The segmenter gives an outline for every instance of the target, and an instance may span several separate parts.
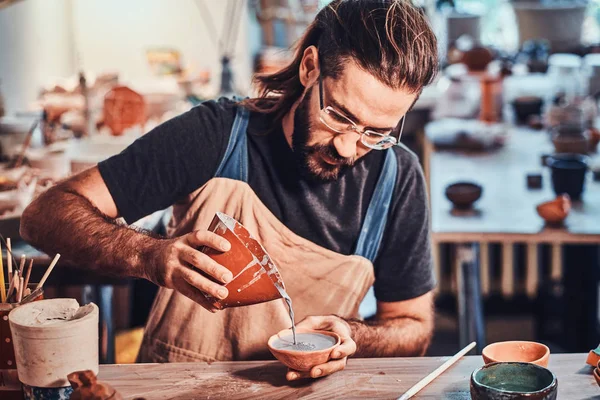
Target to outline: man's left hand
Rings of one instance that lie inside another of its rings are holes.
[[[341,318],[333,316],[311,316],[306,318],[296,325],[297,328],[302,328],[314,330],[324,330],[336,333],[340,336],[341,340],[340,344],[333,349],[328,362],[314,367],[308,372],[295,371],[290,369],[285,377],[290,381],[305,378],[318,378],[323,377],[344,369],[347,362],[347,358],[355,353],[357,348],[355,343],[351,336],[351,329],[349,324]]]

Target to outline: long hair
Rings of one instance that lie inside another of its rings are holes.
[[[390,87],[404,89],[417,94],[433,80],[438,69],[437,40],[424,14],[407,0],[335,0],[320,11],[294,47],[295,55],[290,64],[277,72],[269,74],[258,74],[253,78],[258,91],[258,97],[244,100],[240,103],[251,111],[266,114],[272,114],[276,120],[281,120],[301,96],[305,89],[299,78],[299,70],[305,49],[312,45],[318,48],[320,70],[323,77],[338,77],[348,61],[354,61],[362,68]]]

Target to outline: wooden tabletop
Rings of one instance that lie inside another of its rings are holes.
[[[445,361],[445,357],[421,358],[351,359],[344,371],[322,379],[290,383],[285,380],[286,367],[276,361],[231,362],[168,364],[101,365],[99,379],[111,383],[126,399],[143,398],[148,400],[159,399],[281,399],[304,398],[308,399],[343,398],[396,399],[417,382]],[[557,354],[551,356],[549,367],[558,378],[559,399],[600,399],[600,390],[591,373],[591,368],[585,364],[586,354]],[[462,359],[417,395],[414,399],[469,399],[469,381],[471,373],[483,364],[480,356],[470,356]]]
[[[592,180],[592,173],[588,173],[582,202],[574,203],[572,210],[566,221],[566,229],[545,228],[543,220],[536,213],[536,204],[556,198],[552,189],[549,169],[541,166],[541,155],[553,153],[553,146],[547,133],[526,128],[512,128],[504,148],[494,151],[475,153],[435,150],[429,141],[426,146],[426,173],[429,179],[432,214],[432,232],[437,241],[461,240],[466,241],[500,241],[505,240],[565,243],[569,242],[584,243],[598,243],[600,236],[600,183]],[[445,188],[451,183],[464,180],[477,182],[483,186],[483,195],[475,204],[474,210],[466,212],[456,212],[445,195]],[[543,189],[527,189],[526,178],[527,173],[541,173],[543,177]],[[593,164],[600,162],[600,155],[594,155],[591,159]]]

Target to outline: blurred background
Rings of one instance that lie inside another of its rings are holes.
[[[414,0],[431,23],[439,39],[440,73],[408,115],[402,141],[420,156],[429,189],[435,262],[437,321],[430,355],[449,355],[475,338],[481,347],[490,342],[513,339],[542,341],[554,352],[585,352],[598,345],[600,210],[600,159],[597,155],[600,82],[600,0],[521,1],[515,0]],[[35,195],[62,179],[91,166],[121,150],[156,125],[183,112],[202,101],[222,96],[253,96],[251,84],[253,73],[275,71],[290,61],[293,53],[289,50],[327,0],[46,0],[0,0],[0,234],[12,238],[14,255],[28,254],[42,273],[50,258],[25,245],[18,233],[20,213]],[[46,287],[47,297],[66,296],[95,301],[102,310],[102,362],[133,362],[156,288],[146,282],[105,278],[80,270],[56,269]],[[135,224],[161,232],[166,214],[161,211]],[[375,302],[370,294],[361,307],[362,316],[373,315]]]

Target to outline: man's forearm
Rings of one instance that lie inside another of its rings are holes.
[[[146,266],[149,250],[156,239],[123,225],[102,214],[86,197],[68,189],[55,187],[50,189],[34,201],[24,212],[21,221],[21,234],[27,242],[49,254],[59,253],[74,266],[92,269],[118,276],[149,278]]]
[[[422,356],[428,348],[431,339],[433,328],[433,322],[414,319],[415,318],[401,317],[399,318],[369,321],[353,320],[347,320],[352,330],[352,334],[357,346],[357,351],[354,357],[391,357],[414,356]]]

